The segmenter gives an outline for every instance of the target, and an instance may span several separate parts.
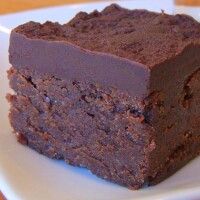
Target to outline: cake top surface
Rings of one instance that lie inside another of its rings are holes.
[[[130,10],[122,8],[116,4],[112,4],[100,12],[95,10],[91,13],[80,12],[68,23],[61,25],[58,23],[47,22],[43,24],[32,22],[27,23],[17,27],[14,31],[24,35],[29,38],[34,39],[41,39],[53,41],[66,41],[79,46],[82,48],[94,51],[112,54],[138,62],[151,67],[166,60],[167,59],[172,57],[181,52],[183,48],[192,43],[196,43],[200,44],[200,24],[191,17],[184,15],[170,15],[163,13],[156,13],[145,10]]]

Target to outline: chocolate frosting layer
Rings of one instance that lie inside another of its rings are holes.
[[[144,10],[129,10],[121,7],[115,4],[112,4],[100,12],[96,11],[90,13],[80,12],[69,22],[62,25],[58,23],[46,22],[42,24],[34,22],[29,22],[17,27],[15,31],[24,35],[29,38],[36,39],[41,39],[55,41],[66,41],[85,49],[99,52],[108,53],[134,61],[141,63],[149,68],[152,68],[156,65],[163,62],[167,59],[172,58],[181,53],[185,47],[192,43],[200,43],[200,24],[191,17],[186,15],[170,15],[163,13],[157,13]]]
[[[157,67],[181,54],[189,45],[196,44],[200,44],[199,35],[200,37],[200,24],[189,16],[183,15],[169,15],[162,13],[156,13],[145,10],[130,10],[122,8],[116,4],[112,4],[100,12],[96,11],[90,13],[80,12],[69,22],[62,25],[58,23],[47,22],[43,24],[31,22],[19,26],[12,31],[10,41],[10,63],[16,68],[30,68],[34,70],[38,73],[47,73],[63,79],[72,79],[93,81],[102,84],[119,88],[138,98],[143,98],[149,93],[150,81],[150,70],[155,71]]]
[[[128,92],[131,95],[139,99],[143,98],[148,94],[148,90],[150,71],[147,67],[139,63],[122,58],[106,53],[94,52],[86,50],[65,41],[51,41],[40,39],[28,39],[25,35],[18,33],[14,30],[11,34],[10,40],[9,55],[10,63],[16,68],[30,68],[37,71],[37,73],[48,74],[67,80],[85,80],[99,83],[105,85],[115,87]]]

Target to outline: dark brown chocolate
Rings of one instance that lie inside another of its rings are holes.
[[[101,12],[95,11],[89,14],[81,12],[67,24],[61,25],[57,23],[47,22],[43,24],[32,22],[19,26],[12,31],[10,40],[9,55],[12,66],[8,73],[11,88],[15,91],[16,95],[8,95],[8,99],[11,104],[10,115],[11,124],[19,138],[23,138],[24,143],[39,152],[52,158],[63,159],[72,165],[86,167],[98,176],[130,188],[136,189],[148,184],[151,185],[159,182],[174,173],[188,162],[199,154],[200,150],[200,55],[200,24],[190,17],[185,15],[169,15],[162,13],[155,13],[144,10],[130,10],[124,9],[115,4],[106,8]]]

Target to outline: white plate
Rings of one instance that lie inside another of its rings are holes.
[[[5,95],[9,90],[8,83],[6,75],[6,71],[9,67],[7,49],[8,51],[9,34],[8,36],[9,29],[30,20],[39,21],[43,22],[47,20],[58,21],[62,23],[67,21],[76,13],[81,10],[88,11],[95,9],[100,10],[110,3],[96,3],[57,7],[26,12],[10,15],[5,15],[0,17],[0,50],[0,137],[0,189],[9,200],[57,200],[132,200],[176,199],[186,200],[199,199],[200,195],[200,157],[193,161],[174,175],[156,186],[146,188],[136,191],[132,191],[120,186],[105,181],[93,175],[87,170],[70,166],[61,161],[57,161],[49,159],[37,153],[32,150],[17,143],[8,121],[8,104],[5,99]],[[120,4],[125,7],[132,8],[144,8],[156,11],[163,9],[168,13],[174,13],[175,9],[171,0],[135,0],[133,1],[121,1]]]

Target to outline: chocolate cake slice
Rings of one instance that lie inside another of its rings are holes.
[[[184,15],[170,15],[163,13],[156,13],[145,10],[128,10],[112,4],[100,12],[96,11],[90,13],[80,12],[68,23],[61,25],[57,23],[47,22],[43,24],[31,22],[19,26],[12,31],[10,38],[9,56],[12,66],[8,73],[11,87],[16,93],[7,97],[11,105],[9,118],[12,126],[20,142],[51,158],[63,159],[70,164],[87,168],[100,177],[136,190],[146,184],[155,184],[165,179],[199,154],[200,148],[200,24],[191,17]]]

